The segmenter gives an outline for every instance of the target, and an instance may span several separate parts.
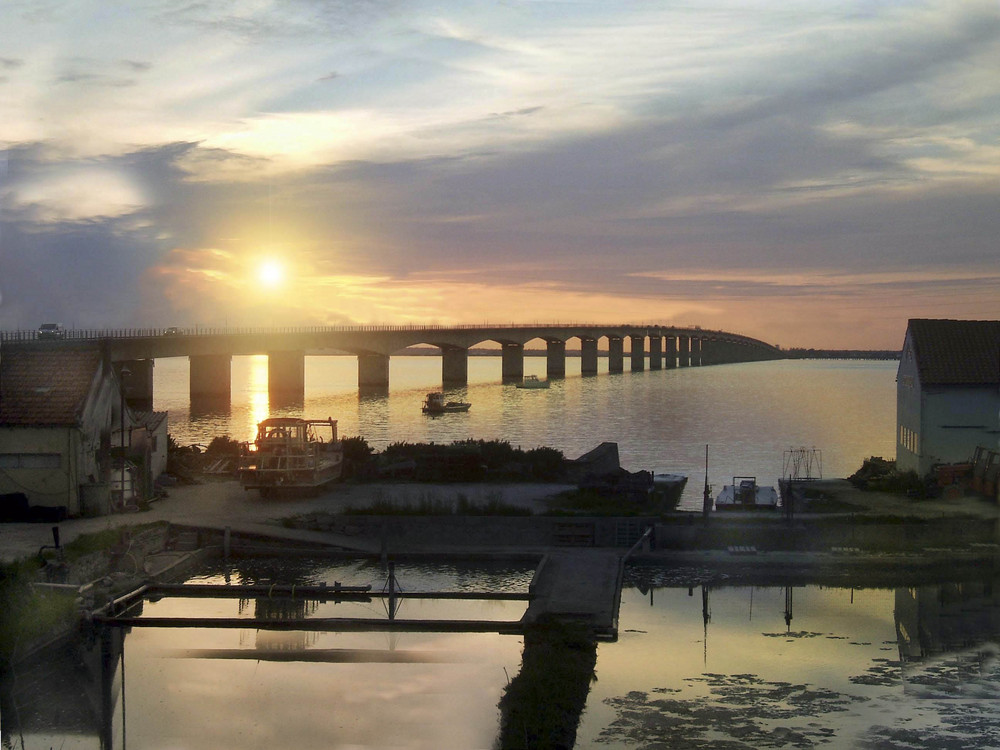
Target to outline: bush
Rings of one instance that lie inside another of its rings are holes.
[[[343,437],[342,442],[345,461],[349,461],[358,466],[362,465],[370,459],[373,453],[373,450],[364,438],[360,436],[354,437]]]
[[[385,463],[411,461],[415,463],[414,478],[420,481],[480,481],[484,479],[491,479],[555,481],[563,476],[564,456],[559,450],[543,447],[527,451],[511,446],[509,442],[498,440],[477,440],[469,439],[445,445],[418,443],[393,443],[386,448],[380,456]]]
[[[206,455],[213,458],[219,458],[229,456],[238,456],[241,451],[241,443],[227,436],[217,436],[210,442],[205,451]]]
[[[850,482],[860,489],[898,494],[905,494],[912,497],[928,497],[927,483],[920,478],[914,470],[900,472],[896,467],[895,461],[877,457],[870,457],[864,461],[862,467],[848,478]]]

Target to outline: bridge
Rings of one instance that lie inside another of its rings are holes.
[[[735,333],[691,327],[610,324],[490,325],[449,326],[417,325],[380,325],[272,328],[120,329],[59,331],[59,338],[40,339],[36,331],[0,331],[0,352],[18,349],[103,348],[118,367],[129,367],[127,393],[130,404],[150,408],[153,400],[153,364],[157,358],[187,356],[190,362],[190,393],[192,400],[229,400],[231,393],[231,358],[235,355],[266,355],[268,359],[268,387],[270,396],[286,400],[302,399],[305,386],[305,355],[352,355],[358,358],[358,387],[364,392],[388,392],[390,357],[418,347],[437,347],[442,361],[442,384],[457,387],[468,383],[468,359],[470,350],[485,343],[499,345],[502,379],[508,383],[524,378],[525,345],[536,339],[545,342],[546,371],[549,378],[565,377],[568,341],[578,341],[582,375],[597,374],[599,349],[606,351],[609,373],[625,371],[625,340],[629,341],[628,361],[630,371],[654,370],[784,358],[778,347]]]

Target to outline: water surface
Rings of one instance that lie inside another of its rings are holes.
[[[576,748],[900,748],[982,748],[999,746],[1000,648],[1000,581],[991,572],[976,579],[874,588],[730,584],[724,574],[707,569],[634,566],[629,569],[621,607],[619,641],[599,644],[595,676],[577,734]],[[491,748],[499,730],[498,699],[520,668],[522,638],[495,634],[278,632],[252,629],[135,629],[123,634],[124,646],[109,648],[111,667],[104,682],[89,675],[78,656],[66,651],[2,675],[3,748],[73,748]],[[383,585],[384,570],[367,562],[251,561],[215,569],[192,580],[222,583],[317,582]],[[523,591],[531,574],[524,566],[399,565],[403,588],[454,590],[498,586]],[[290,604],[266,596],[239,600],[183,599],[186,615],[386,616],[381,601],[349,606]],[[524,602],[481,603],[458,613],[445,603],[405,601],[400,617],[458,616],[502,620],[519,618]],[[146,603],[143,616],[176,613],[177,599]]]
[[[231,406],[221,410],[192,413],[188,398],[188,366],[186,358],[158,360],[155,371],[155,408],[169,412],[169,431],[181,444],[206,443],[221,433],[244,441],[253,437],[256,423],[270,414],[336,418],[342,435],[362,435],[376,450],[398,441],[448,442],[467,439],[502,439],[522,448],[555,447],[572,459],[606,441],[617,443],[624,468],[686,473],[691,477],[681,508],[700,509],[705,473],[705,448],[709,445],[709,481],[717,488],[737,475],[756,475],[762,484],[774,484],[783,473],[785,451],[802,446],[822,452],[824,477],[848,477],[869,456],[895,456],[895,362],[842,360],[796,360],[608,374],[604,358],[598,376],[581,377],[578,358],[567,358],[567,378],[554,381],[550,389],[525,390],[500,382],[500,357],[469,357],[469,386],[449,392],[474,404],[468,413],[429,418],[419,410],[425,393],[440,388],[440,359],[436,357],[397,357],[390,359],[390,390],[387,396],[359,397],[355,357],[307,357],[305,403],[288,407],[268,404],[266,357],[234,357]],[[544,377],[545,359],[527,356],[524,370]]]

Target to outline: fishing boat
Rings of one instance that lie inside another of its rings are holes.
[[[652,492],[659,502],[660,507],[672,509],[676,507],[680,501],[688,480],[688,476],[681,473],[652,473]]]
[[[516,388],[529,389],[546,389],[550,387],[550,381],[540,379],[535,375],[526,375],[522,381],[516,384]]]
[[[778,494],[773,486],[761,486],[757,484],[756,477],[734,477],[732,484],[725,485],[715,500],[715,507],[716,511],[731,510],[773,510],[777,508],[778,500]]]
[[[471,407],[471,403],[454,401],[445,401],[444,394],[439,392],[427,393],[422,409],[423,413],[435,415],[440,414],[456,412],[467,412]]]
[[[315,420],[285,417],[272,417],[258,423],[256,440],[242,445],[238,475],[244,490],[258,489],[263,497],[280,492],[304,492],[315,491],[341,477],[343,466],[343,445],[337,434],[337,421],[331,418]]]

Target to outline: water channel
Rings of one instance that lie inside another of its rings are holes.
[[[998,576],[991,573],[973,579],[873,587],[823,584],[784,586],[748,575],[732,581],[710,570],[630,565],[623,594],[618,642],[599,644],[596,669],[577,735],[576,748],[806,747],[883,748],[997,747],[1000,742],[1000,721],[994,709],[1000,692]],[[498,734],[500,696],[520,668],[522,637],[492,633],[351,633],[195,628],[133,628],[104,643],[105,673],[99,668],[100,638],[93,638],[90,660],[72,648],[18,667],[2,677],[2,747],[41,750],[52,748],[408,748],[491,748]],[[141,616],[388,617],[382,601],[314,604],[258,597],[250,599],[165,599],[144,603]],[[223,584],[283,582],[384,585],[385,570],[377,563],[285,560],[224,564],[190,580]],[[406,590],[525,590],[532,572],[527,565],[436,565],[399,564],[399,582]],[[398,618],[517,620],[525,603],[404,600]]]

